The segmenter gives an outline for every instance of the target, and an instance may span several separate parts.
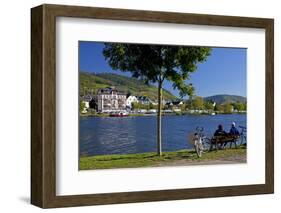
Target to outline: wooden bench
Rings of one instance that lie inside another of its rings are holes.
[[[214,136],[211,138],[211,142],[210,151],[212,150],[213,146],[215,146],[217,151],[219,145],[222,150],[229,142],[230,144],[230,148],[232,148],[232,144],[234,143],[236,149],[237,147],[237,141],[239,140],[240,136],[238,135],[227,135],[229,134],[225,135]]]

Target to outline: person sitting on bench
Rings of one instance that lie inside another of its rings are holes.
[[[234,126],[236,125],[234,121],[231,126],[231,128],[229,132],[229,135],[234,136],[239,136],[240,134],[236,127]]]
[[[219,128],[215,131],[214,136],[216,137],[220,136],[219,137],[223,136],[227,136],[229,134],[223,130],[223,126],[221,124],[217,127]],[[223,143],[221,139],[217,139],[219,140],[220,148],[223,149],[226,144],[227,143]]]
[[[223,126],[221,124],[217,127],[219,128],[215,131],[214,136],[225,136],[228,134],[223,130]]]

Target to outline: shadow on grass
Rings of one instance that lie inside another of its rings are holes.
[[[183,151],[175,153],[176,152],[164,152],[161,157],[160,155],[159,157],[157,153],[148,154],[150,153],[136,154],[119,155],[113,156],[115,155],[94,156],[90,156],[88,157],[89,159],[90,160],[98,162],[116,161],[127,160],[137,160],[139,159],[156,161],[157,160],[171,160],[188,159],[196,155],[196,152],[194,151],[189,150],[187,151]]]

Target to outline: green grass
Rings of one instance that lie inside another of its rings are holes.
[[[161,157],[157,156],[156,153],[127,154],[119,155],[103,155],[88,157],[80,157],[80,170],[97,169],[127,168],[145,167],[154,166],[165,165],[165,163],[170,163],[182,160],[186,161],[187,166],[189,162],[195,162],[215,160],[221,160],[232,157],[242,156],[246,156],[246,151],[245,147],[240,147],[236,149],[227,149],[215,151],[208,152],[203,154],[201,158],[198,158],[196,154],[193,150],[182,150],[174,152],[164,152]]]

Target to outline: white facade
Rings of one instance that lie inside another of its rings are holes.
[[[118,92],[116,89],[108,88],[104,88],[106,89],[101,89],[99,90],[97,95],[98,109],[99,112],[107,112],[125,110],[126,108],[126,95]]]
[[[136,96],[129,96],[126,100],[126,106],[131,108],[132,107],[132,103],[138,103],[138,100]]]

